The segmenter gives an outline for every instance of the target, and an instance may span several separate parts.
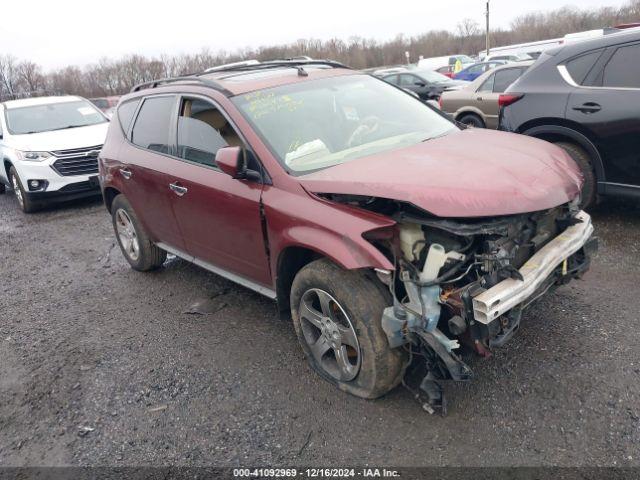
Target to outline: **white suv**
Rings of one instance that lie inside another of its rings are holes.
[[[46,202],[68,200],[100,194],[97,157],[106,137],[108,120],[94,105],[84,98],[73,96],[59,96],[21,99],[0,102],[0,193],[5,192],[5,185],[10,186],[14,191],[21,208],[26,214],[34,211]]]

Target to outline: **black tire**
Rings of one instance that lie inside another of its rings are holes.
[[[6,191],[6,186],[2,183],[0,181],[0,194],[4,194]]]
[[[391,349],[381,325],[381,319],[384,308],[392,304],[390,296],[378,281],[368,277],[360,271],[346,271],[326,259],[322,259],[309,263],[298,273],[293,282],[290,300],[292,317],[298,339],[311,366],[320,376],[344,391],[362,398],[372,399],[382,396],[401,382],[408,356],[404,349]],[[303,328],[308,332],[308,322],[306,328],[302,322],[299,310],[303,296],[318,290],[328,293],[348,317],[355,333],[360,352],[359,370],[355,378],[345,381],[335,378],[313,356]]]
[[[39,206],[38,204],[34,202],[26,195],[25,190],[14,166],[9,169],[9,179],[15,191],[16,197],[18,201],[19,206],[23,212],[27,214],[32,213],[38,210]]]
[[[477,128],[486,128],[484,121],[476,114],[468,113],[469,114],[464,114],[458,118],[458,122],[470,126]]]
[[[124,257],[135,271],[149,271],[157,269],[163,264],[166,259],[167,253],[155,245],[150,239],[130,204],[124,195],[120,194],[115,197],[111,206],[112,218],[112,222],[117,240]],[[137,256],[134,256],[124,244],[119,232],[119,228],[118,223],[121,218],[121,211],[129,219],[137,240],[138,248]]]
[[[597,184],[596,175],[590,155],[581,147],[575,144],[568,142],[556,142],[555,144],[565,150],[579,166],[584,176],[584,183],[581,194],[581,208],[586,209],[594,205],[596,201],[597,189]]]

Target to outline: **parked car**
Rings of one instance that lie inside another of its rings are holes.
[[[508,63],[507,61],[503,60],[497,60],[495,61],[483,62],[470,65],[459,72],[453,75],[453,79],[457,80],[472,81],[487,71],[497,67],[498,66]]]
[[[108,120],[94,105],[84,98],[72,96],[30,98],[0,102],[0,156],[2,163],[0,170],[0,193],[4,193],[5,185],[12,187],[22,211],[30,213],[47,203],[73,199],[100,194],[98,179],[98,154],[104,141],[108,127]]]
[[[142,84],[121,100],[100,156],[100,177],[104,197],[122,253],[133,269],[144,271],[160,268],[169,252],[276,300],[281,312],[291,315],[298,339],[312,368],[323,378],[354,395],[367,398],[379,397],[401,382],[410,357],[423,359],[429,373],[421,384],[434,406],[442,406],[440,379],[469,380],[472,371],[459,354],[461,341],[482,356],[504,344],[519,328],[523,309],[545,292],[587,271],[593,246],[591,218],[577,206],[581,182],[579,169],[563,150],[545,142],[523,136],[473,129],[460,129],[443,114],[378,78],[326,61],[283,61],[220,69],[212,73]]]
[[[489,128],[494,129],[498,127],[499,109],[499,99],[501,94],[528,69],[533,62],[528,62],[517,64],[507,64],[486,72],[475,80],[459,90],[444,92],[440,99],[440,109],[449,114],[458,122],[478,128]]]
[[[93,98],[89,99],[90,101],[104,113],[105,113],[116,107],[121,96],[109,96],[107,97],[103,97]]]
[[[438,73],[430,70],[419,70],[415,69],[409,70],[405,69],[400,71],[394,69],[394,73],[389,73],[382,76],[384,80],[406,90],[414,92],[423,100],[438,100],[443,91],[455,90],[463,87],[468,83],[458,80],[453,80]]]
[[[422,70],[432,70],[451,78],[455,73],[455,66],[458,60],[460,61],[463,67],[476,63],[474,59],[466,55],[452,55],[450,56],[436,57],[421,59],[418,62],[417,67]]]
[[[543,54],[532,68],[507,90],[501,101],[504,106],[501,113],[500,126],[502,130],[520,133],[550,141],[565,149],[581,167],[585,180],[582,194],[584,206],[594,203],[597,194],[640,197],[640,31],[628,30],[577,43],[571,43]]]

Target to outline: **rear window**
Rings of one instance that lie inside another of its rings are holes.
[[[140,147],[161,153],[169,153],[170,137],[170,127],[172,123],[172,117],[175,101],[175,96],[164,96],[162,97],[153,97],[145,99],[138,115],[132,131],[132,142]]]
[[[618,48],[607,64],[604,70],[603,81],[603,86],[607,87],[640,88],[640,63],[638,60],[640,57],[640,44]]]
[[[493,93],[502,93],[514,82],[521,76],[522,72],[522,68],[513,68],[511,69],[506,69],[500,70],[495,73],[495,78],[493,86]]]

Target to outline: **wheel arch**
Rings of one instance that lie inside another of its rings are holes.
[[[276,274],[275,283],[278,307],[281,314],[288,312],[291,286],[296,275],[304,266],[313,261],[324,258],[345,270],[369,269],[374,268],[393,269],[393,266],[375,246],[369,243],[371,251],[360,251],[358,245],[350,244],[349,248],[345,248],[345,237],[337,238],[322,232],[315,231],[316,238],[314,243],[300,242],[302,241],[288,243],[284,248],[279,249],[273,270]]]
[[[560,141],[566,141],[574,143],[586,150],[592,160],[597,182],[604,182],[606,177],[602,158],[596,146],[582,129],[571,122],[563,122],[560,120],[554,120],[555,123],[546,122],[542,123],[525,125],[520,129],[521,133],[530,136],[554,143]]]
[[[105,206],[110,214],[111,212],[111,207],[113,203],[113,201],[117,195],[121,194],[121,192],[115,188],[113,187],[106,187],[103,191],[103,198]]]
[[[10,169],[13,165],[13,163],[8,158],[4,157],[3,160],[3,167],[6,178],[8,183],[10,182],[9,179],[9,173]]]
[[[288,317],[290,311],[289,304],[289,298],[293,281],[298,272],[305,266],[315,260],[326,257],[317,251],[308,247],[297,245],[292,245],[283,249],[278,256],[277,262],[276,279],[276,289],[278,310],[281,316],[285,318]]]
[[[468,106],[460,109],[456,112],[454,117],[457,122],[462,116],[471,114],[476,116],[482,120],[482,122],[486,124],[486,120],[484,114],[479,109],[475,107]]]

